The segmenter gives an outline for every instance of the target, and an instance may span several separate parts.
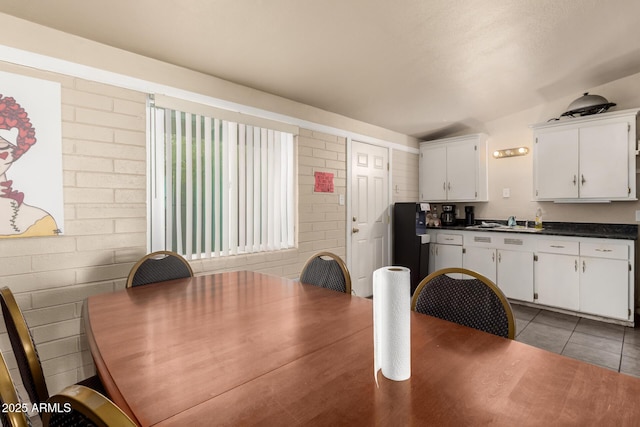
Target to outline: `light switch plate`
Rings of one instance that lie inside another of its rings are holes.
[[[340,206],[344,206],[345,204],[345,198],[343,194],[340,194],[339,197],[339,204]]]
[[[510,188],[503,188],[502,192],[503,198],[509,198],[510,196]]]

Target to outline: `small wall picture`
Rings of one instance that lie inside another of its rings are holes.
[[[8,238],[58,235],[62,233],[64,223],[61,128],[61,88],[59,83],[4,72],[0,72],[0,238]]]
[[[315,181],[314,188],[314,192],[323,192],[334,193],[334,174],[327,172],[314,172]]]

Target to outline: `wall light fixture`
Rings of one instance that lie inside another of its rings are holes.
[[[528,154],[529,150],[527,147],[515,147],[517,148],[512,148],[497,150],[493,152],[493,157],[497,159],[502,158],[518,156],[522,156]]]

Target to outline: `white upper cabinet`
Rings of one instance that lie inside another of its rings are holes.
[[[487,136],[483,134],[476,134],[467,136],[424,142],[420,144],[419,184],[420,200],[433,202],[454,201],[487,201]]]
[[[534,199],[539,200],[564,201],[589,201],[636,200],[635,160],[636,150],[636,120],[637,110],[627,110],[615,113],[608,113],[533,126],[534,132]]]

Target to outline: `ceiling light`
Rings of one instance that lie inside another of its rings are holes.
[[[511,148],[493,151],[493,158],[501,158],[518,156],[522,156],[528,154],[529,150],[527,147],[518,147],[514,148]]]

